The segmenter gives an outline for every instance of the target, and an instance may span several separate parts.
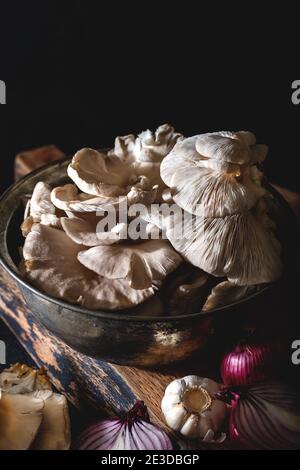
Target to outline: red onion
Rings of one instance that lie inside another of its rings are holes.
[[[156,426],[150,423],[147,408],[142,401],[138,401],[129,412],[124,415],[123,418],[115,420],[102,420],[88,427],[79,438],[79,442],[77,448],[80,450],[172,450],[173,448],[171,441],[165,432]]]
[[[267,379],[272,365],[272,359],[274,360],[272,349],[270,344],[248,343],[241,341],[232,352],[231,352],[224,357],[221,364],[221,376],[224,384],[229,385],[246,386]]]
[[[217,394],[217,398],[231,403],[232,407],[230,422],[230,439],[245,448],[252,449],[270,450],[291,449],[300,449],[300,393],[288,385],[275,382],[262,382],[254,385],[246,389],[239,388],[228,389]]]

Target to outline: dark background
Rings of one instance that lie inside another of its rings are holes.
[[[291,82],[300,78],[297,44],[297,14],[291,10],[285,12],[273,5],[265,12],[252,5],[226,4],[223,11],[218,3],[210,3],[209,7],[195,2],[100,2],[74,0],[70,1],[11,1],[1,2],[0,27],[0,78],[7,82],[7,106],[0,106],[1,119],[0,140],[0,175],[3,188],[12,183],[13,155],[22,150],[53,142],[69,154],[83,146],[99,147],[112,144],[115,136],[155,127],[164,122],[170,122],[186,136],[205,131],[247,129],[256,133],[259,141],[269,145],[270,149],[264,172],[274,181],[294,189],[300,189],[297,165],[300,155],[300,107],[291,103]]]

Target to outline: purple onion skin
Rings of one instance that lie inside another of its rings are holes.
[[[265,381],[253,385],[249,387],[229,387],[225,388],[216,394],[216,398],[220,399],[231,405],[230,428],[230,439],[236,448],[256,450],[293,450],[300,449],[300,391],[287,384],[276,381]]]
[[[266,380],[269,376],[272,369],[272,360],[274,360],[274,355],[270,345],[240,343],[235,349],[224,357],[221,363],[221,375],[223,383],[227,386],[248,386],[261,381]]]
[[[121,419],[109,420],[103,420],[89,426],[80,436],[75,448],[79,450],[111,450],[116,449],[116,445],[119,441],[119,436],[122,435],[122,447],[117,446],[117,450],[173,450],[173,446],[171,440],[163,430],[156,426],[150,423],[149,415],[146,407],[142,401],[138,401]]]

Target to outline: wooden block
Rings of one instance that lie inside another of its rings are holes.
[[[17,180],[34,170],[52,161],[54,161],[64,157],[64,153],[57,147],[54,145],[49,145],[42,147],[22,152],[17,155],[15,159],[15,180]]]

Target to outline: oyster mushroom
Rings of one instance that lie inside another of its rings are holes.
[[[216,132],[199,135],[195,145],[198,153],[204,157],[239,165],[248,164],[254,164],[261,163],[265,158],[269,148],[263,144],[256,144],[256,137],[252,132],[244,131],[234,132],[222,131],[220,132]]]
[[[184,140],[175,145],[172,151],[163,161],[161,165],[161,176],[164,182],[171,190],[173,200],[183,209],[193,214],[202,212],[205,217],[220,217],[237,213],[252,208],[262,196],[268,192],[261,185],[258,170],[248,165],[241,165],[226,162],[226,168],[214,168],[219,160],[212,157],[205,157],[196,151],[197,144],[201,136],[196,136]]]
[[[183,138],[182,134],[176,133],[173,127],[168,124],[160,125],[153,134],[149,129],[140,133],[137,138],[132,134],[120,137],[116,137],[114,149],[109,152],[109,155],[115,155],[122,160],[131,163],[135,161],[145,162],[160,163],[165,156],[169,153],[176,143]]]
[[[235,303],[241,299],[246,297],[256,292],[261,288],[258,286],[239,286],[232,283],[228,281],[224,281],[214,286],[205,303],[202,308],[203,311],[207,311],[218,308]]]
[[[255,167],[255,163],[262,161],[266,153],[267,147],[256,145],[254,134],[245,132],[229,133],[222,132],[191,137],[176,144],[174,148],[161,164],[161,176],[170,189],[173,200],[183,212],[174,223],[168,214],[163,221],[166,227],[165,232],[172,245],[187,261],[213,275],[219,277],[227,277],[232,283],[240,285],[250,285],[276,281],[282,273],[281,248],[272,231],[272,227],[266,210],[262,209],[262,201],[267,195],[267,190],[261,186],[262,173]],[[192,214],[181,237],[174,237],[174,226],[179,228],[185,213]],[[150,222],[157,223],[153,217],[146,219]]]
[[[44,401],[44,405],[42,421],[35,439],[31,446],[31,449],[44,450],[69,450],[71,442],[70,423],[67,401],[63,395],[47,390],[33,392],[33,396]]]
[[[206,272],[218,277],[227,277],[232,283],[240,285],[251,285],[276,281],[280,276],[282,271],[281,250],[280,244],[271,232],[254,212],[249,211],[230,216],[214,218],[206,218],[200,217],[187,219],[183,222],[182,216],[179,212],[165,216],[160,221],[149,213],[145,217],[147,221],[158,225],[164,232],[173,246],[183,257],[187,261]]]
[[[60,222],[59,217],[60,215],[55,206],[52,204],[50,194],[51,196],[51,189],[49,185],[43,182],[38,182],[35,186],[30,200],[28,200],[25,210],[24,216],[24,220],[21,225],[21,230],[24,237],[26,237],[30,231],[34,223],[40,223],[53,226],[60,228]]]
[[[135,149],[134,153],[137,161],[161,162],[165,156],[169,153],[176,143],[183,138],[182,134],[176,133],[174,129],[171,125],[167,124],[163,124],[156,129],[155,133],[153,133],[149,130],[144,131],[138,135],[135,144]]]
[[[127,224],[123,223],[116,224],[111,230],[106,232],[97,230],[97,225],[101,219],[95,216],[93,220],[88,221],[79,217],[63,218],[61,219],[61,223],[64,230],[68,237],[76,243],[86,246],[108,245],[118,243],[122,240],[127,238]]]
[[[94,212],[106,210],[112,207],[117,207],[122,201],[126,201],[124,197],[109,197],[99,196],[95,197],[85,193],[79,193],[78,188],[73,184],[66,184],[66,185],[54,188],[51,193],[51,200],[54,206],[66,212]]]
[[[180,255],[174,251],[168,241],[164,240],[148,240],[138,243],[130,243],[120,245],[100,246],[94,247],[78,253],[78,258],[80,262],[89,269],[108,279],[115,280],[126,280],[131,288],[138,290],[148,289],[154,284],[158,284],[181,263],[182,259]]]
[[[83,256],[82,246],[74,242],[62,231],[40,224],[36,224],[25,240],[23,251],[26,276],[30,282],[49,295],[93,309],[104,309],[115,310],[129,308],[142,302],[153,295],[158,288],[154,283],[148,288],[138,290],[131,288],[126,278],[117,279],[105,278],[86,268],[77,258],[79,252]],[[86,264],[91,263],[91,257],[87,256]],[[144,266],[142,262],[137,266]],[[111,247],[98,247],[108,249]]]
[[[145,176],[140,176],[135,184],[131,188],[127,195],[127,200],[129,205],[136,204],[141,204],[148,205],[153,204],[157,197],[158,188],[159,186],[157,184],[153,186],[150,180]]]
[[[0,450],[25,450],[29,449],[37,434],[43,419],[44,400],[35,397],[18,394],[4,394],[0,392]]]
[[[38,427],[38,429],[30,427],[30,423],[23,419],[23,428],[21,418],[19,434],[20,432],[21,440],[17,434],[12,445],[14,449],[25,448],[44,450],[61,450],[70,448],[70,423],[66,398],[62,395],[53,392],[52,387],[44,369],[38,369],[32,368],[24,364],[17,363],[5,370],[0,375],[0,389],[2,389],[2,398],[5,398],[4,403],[14,403],[9,397],[13,396],[17,398],[17,403],[27,406],[33,405],[33,411],[39,402],[42,413],[38,413],[39,420],[34,412],[33,414],[34,422]],[[18,416],[18,410],[12,410],[12,420],[16,420]],[[23,444],[22,435],[28,436],[28,444]],[[26,428],[28,424],[30,428],[27,430],[31,434],[26,435]],[[1,414],[1,399],[0,401],[0,416]],[[0,417],[0,429],[2,424]],[[26,413],[25,408],[22,412]]]
[[[35,369],[28,366],[24,364],[17,363],[4,370],[0,375],[0,388],[3,393],[16,394],[23,394],[30,393],[36,390],[52,390],[52,387],[46,374],[43,368],[39,369]]]
[[[114,197],[126,194],[126,189],[131,175],[131,171],[130,167],[123,163],[121,159],[113,155],[106,155],[90,148],[84,148],[76,153],[68,167],[68,175],[82,192],[90,195],[106,197]]]
[[[156,201],[160,201],[162,192],[165,186],[160,176],[160,165],[162,160],[172,149],[176,142],[184,137],[180,134],[175,132],[173,127],[168,124],[163,124],[153,133],[149,130],[144,131],[136,137],[132,134],[125,136],[116,138],[114,148],[109,153],[109,155],[114,155],[131,166],[133,173],[137,176],[144,176],[148,178],[152,185],[158,185]]]

